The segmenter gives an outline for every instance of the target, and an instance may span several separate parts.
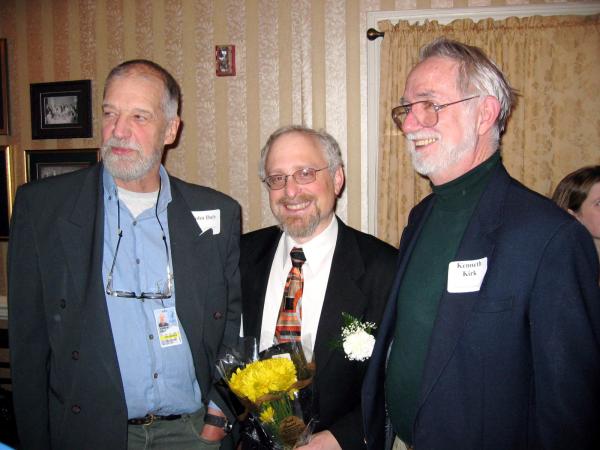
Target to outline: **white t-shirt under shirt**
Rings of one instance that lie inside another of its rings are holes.
[[[134,218],[147,209],[155,207],[158,195],[158,190],[153,192],[137,192],[131,191],[118,187],[118,195],[120,200],[125,204],[132,214]]]

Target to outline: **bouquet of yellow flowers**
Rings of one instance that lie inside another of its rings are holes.
[[[312,429],[312,423],[309,419],[312,397],[310,390],[312,378],[312,370],[305,360],[301,347],[297,344],[286,343],[274,346],[257,356],[256,351],[252,352],[253,356],[242,356],[233,352],[218,361],[217,370],[224,385],[237,397],[242,408],[237,407],[238,420],[243,423],[242,434],[242,449],[287,450],[308,443]]]

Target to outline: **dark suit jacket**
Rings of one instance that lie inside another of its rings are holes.
[[[461,243],[455,261],[489,258],[487,271],[479,292],[456,294],[443,292],[426,359],[416,417],[413,427],[414,445],[417,450],[459,449],[470,450],[560,449],[599,449],[600,393],[600,294],[598,284],[598,261],[590,236],[580,224],[550,202],[509,177],[503,166],[498,165],[475,210]],[[401,240],[399,268],[384,315],[384,319],[363,386],[363,416],[370,450],[384,449],[384,376],[387,352],[394,333],[398,290],[416,240],[433,204],[431,195],[412,210]]]
[[[122,383],[107,308],[102,277],[104,208],[101,164],[92,168],[26,185],[18,190],[13,214],[9,247],[9,328],[14,400],[19,436],[23,449],[126,449],[127,413]],[[170,177],[172,200],[168,207],[170,241],[177,298],[177,312],[188,339],[203,400],[221,402],[212,392],[212,375],[217,353],[223,341],[235,341],[239,330],[240,301],[239,268],[239,205],[223,194]],[[221,209],[221,231],[218,236],[207,230],[203,235],[190,211]]]
[[[339,230],[328,283],[320,318],[314,349],[314,360],[316,364],[315,382],[319,419],[316,431],[327,429],[331,431],[343,449],[364,449],[360,408],[360,388],[367,362],[351,361],[345,358],[343,350],[333,348],[330,343],[340,340],[340,330],[343,324],[341,312],[346,312],[365,321],[379,323],[395,269],[397,253],[396,249],[373,237],[346,226],[341,220],[337,219]],[[260,336],[264,300],[271,267],[281,233],[277,227],[271,227],[243,235],[241,241],[240,271],[242,275],[243,323],[245,336]]]

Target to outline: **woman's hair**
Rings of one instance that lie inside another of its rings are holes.
[[[553,194],[552,199],[558,206],[566,210],[569,209],[574,212],[578,212],[582,204],[587,197],[592,186],[600,181],[600,165],[581,168],[569,174],[562,179],[557,186]]]

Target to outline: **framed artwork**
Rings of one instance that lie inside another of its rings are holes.
[[[9,235],[9,226],[12,209],[12,203],[11,168],[11,161],[10,146],[0,146],[0,227],[0,240],[7,240]]]
[[[98,148],[92,148],[88,149],[50,150],[26,150],[26,182],[42,179],[75,171],[92,165],[98,162],[99,152]]]
[[[88,138],[92,136],[91,80],[70,81],[30,84],[32,139]]]
[[[8,79],[7,56],[7,39],[0,39],[0,135],[7,135],[9,131],[8,94]]]

